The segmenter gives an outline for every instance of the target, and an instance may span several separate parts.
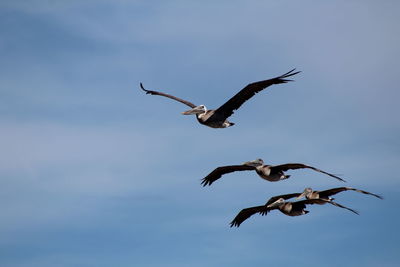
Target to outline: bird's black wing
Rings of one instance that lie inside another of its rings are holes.
[[[306,168],[311,169],[315,171],[320,172],[327,175],[339,180],[343,182],[345,182],[345,180],[335,175],[324,171],[314,167],[299,163],[289,163],[287,164],[278,165],[274,166],[270,166],[271,172],[272,173],[283,171],[286,171],[290,169],[301,169]]]
[[[328,190],[320,191],[318,192],[320,196],[329,196],[334,195],[340,192],[350,190],[365,194],[374,196],[380,199],[383,199],[383,197],[379,195],[362,190],[357,189],[349,187],[339,187],[337,188],[333,188]]]
[[[263,215],[267,214],[269,210],[276,209],[274,208],[268,208],[267,206],[263,205],[262,206],[258,206],[242,209],[231,222],[230,225],[230,227],[234,227],[233,226],[239,227],[242,222],[243,222],[253,215],[257,213],[259,213]]]
[[[229,166],[223,166],[219,167],[214,170],[204,178],[203,178],[201,183],[203,186],[210,185],[215,181],[222,177],[222,175],[233,172],[238,171],[242,171],[255,170],[256,168],[252,166],[242,165],[231,165]]]
[[[300,196],[302,194],[300,193],[292,193],[290,194],[281,195],[275,196],[270,198],[265,205],[267,205],[271,204],[281,198],[285,199],[285,200]]]
[[[141,89],[145,91],[146,93],[147,94],[163,96],[180,102],[192,108],[196,107],[197,106],[190,102],[177,97],[173,96],[169,94],[163,93],[161,92],[148,90],[143,87],[142,83],[140,83],[140,85]]]
[[[300,72],[294,72],[294,69],[280,76],[267,80],[260,81],[249,84],[245,87],[239,92],[216,110],[214,114],[209,118],[218,118],[219,120],[223,120],[227,118],[233,114],[235,110],[239,109],[241,105],[252,97],[257,93],[270,86],[276,84],[286,83],[293,80],[285,79],[286,78],[297,74]]]
[[[304,208],[305,208],[304,204],[305,205],[311,204],[309,205],[316,204],[321,205],[327,203],[341,208],[346,209],[356,214],[360,214],[358,212],[352,209],[342,205],[336,202],[330,200],[318,199],[308,199],[304,200],[296,202],[292,202],[292,205],[298,205],[303,207]]]
[[[333,201],[329,201],[329,203],[335,206],[346,209],[358,215],[360,214],[357,212],[357,211],[342,205],[338,203]]]

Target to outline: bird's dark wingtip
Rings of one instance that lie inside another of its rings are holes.
[[[280,76],[281,78],[285,78],[288,77],[293,76],[301,72],[302,71],[298,71],[294,72],[296,69],[297,68],[293,68],[293,69],[286,73]]]
[[[353,209],[348,208],[348,210],[349,210],[355,214],[360,215],[358,211]]]
[[[231,229],[233,227],[239,227],[239,225],[241,225],[236,222],[232,221],[230,224]]]
[[[343,182],[347,182],[347,181],[339,177],[340,174],[329,174],[330,176],[338,180]]]
[[[146,94],[150,94],[150,91],[145,89],[141,81],[140,83],[140,87],[142,90],[146,92]]]
[[[281,79],[280,81],[281,83],[285,83],[294,81],[295,80],[287,79]]]
[[[293,73],[290,75],[295,75],[299,73],[301,73],[301,71],[298,71]]]
[[[202,179],[201,180],[201,184],[204,188],[205,187],[208,185],[208,186],[211,185],[211,182],[207,180],[204,178]]]

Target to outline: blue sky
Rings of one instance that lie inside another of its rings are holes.
[[[398,209],[400,182],[397,168],[400,163],[400,115],[398,82],[400,53],[399,2],[394,1],[246,1],[50,1],[0,1],[0,148],[0,266],[266,266],[308,266],[312,260],[326,266],[399,266],[400,217],[392,212]],[[352,192],[343,193],[336,197],[337,202],[358,210],[361,216],[331,206],[310,207],[309,215],[291,218],[276,212],[264,217],[254,216],[237,229],[229,229],[229,222],[243,208],[261,204],[274,195],[301,191],[307,185],[320,190],[344,185],[335,180],[311,171],[291,171],[292,178],[278,183],[265,182],[252,173],[233,173],[207,188],[200,187],[200,179],[217,166],[242,163],[259,157],[272,164],[302,162],[343,176],[351,186],[384,195],[383,201]],[[157,89],[215,109],[249,83],[283,74],[294,67],[301,71],[292,83],[270,87],[247,102],[229,119],[237,124],[229,129],[211,129],[198,124],[195,118],[179,115],[188,107],[167,99],[145,95],[138,87],[140,81],[150,89]]]

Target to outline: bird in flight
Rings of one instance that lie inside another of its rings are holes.
[[[269,181],[273,182],[287,179],[291,176],[284,173],[291,169],[310,169],[327,175],[338,180],[345,182],[345,180],[341,178],[336,175],[329,173],[314,167],[299,163],[290,163],[279,165],[266,165],[262,159],[257,159],[255,160],[246,162],[240,165],[236,165],[222,166],[215,169],[204,178],[203,178],[201,183],[203,186],[210,185],[214,182],[219,179],[225,174],[238,171],[255,171],[262,178]]]
[[[301,71],[294,72],[295,69],[292,70],[280,76],[271,79],[250,83],[239,92],[218,108],[208,110],[205,105],[196,105],[190,102],[166,93],[155,91],[145,89],[142,83],[140,83],[141,90],[145,90],[146,94],[163,96],[180,102],[190,107],[192,109],[182,112],[183,115],[195,115],[199,123],[212,128],[225,128],[235,125],[226,119],[234,113],[234,111],[240,108],[243,103],[244,103],[257,93],[272,85],[286,83],[293,80],[285,79],[299,73]]]
[[[307,214],[310,211],[305,210],[307,205],[311,205],[315,204],[322,205],[328,203],[335,206],[346,209],[358,215],[358,212],[335,202],[330,200],[318,199],[308,199],[300,201],[292,202],[285,200],[294,197],[297,193],[294,194],[290,194],[278,196],[271,198],[265,205],[246,208],[240,211],[236,216],[231,222],[230,225],[231,227],[235,226],[238,227],[246,220],[253,215],[257,213],[262,215],[266,215],[269,211],[277,209],[284,214],[288,216],[299,216]]]

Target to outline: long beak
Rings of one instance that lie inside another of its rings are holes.
[[[270,208],[278,206],[279,204],[278,205],[279,200],[276,201],[268,205],[267,204],[267,208]]]
[[[260,165],[259,163],[254,160],[252,161],[248,161],[243,163],[243,165],[252,166],[256,167]]]
[[[278,206],[279,204],[275,202],[273,203],[272,203],[268,205],[267,204],[267,208],[273,208]]]
[[[194,108],[180,113],[183,115],[188,115],[199,114],[204,112],[201,108],[197,107]]]
[[[306,194],[304,191],[303,193],[299,195],[299,196],[295,198],[297,200],[302,198],[306,196]]]

